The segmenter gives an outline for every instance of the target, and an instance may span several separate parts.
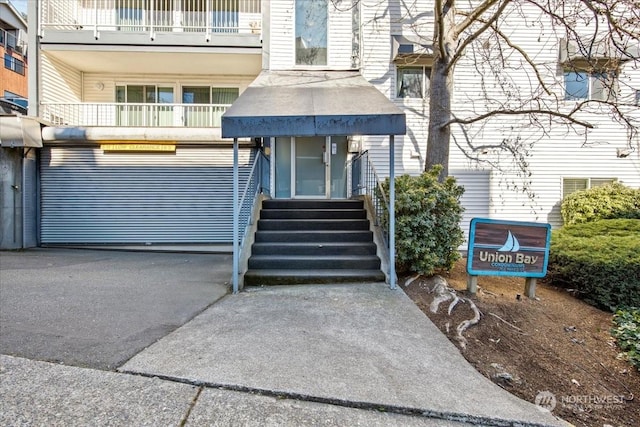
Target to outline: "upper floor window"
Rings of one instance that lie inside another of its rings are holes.
[[[428,93],[428,86],[431,68],[424,66],[409,66],[405,67],[398,67],[397,69],[396,82],[397,98],[416,98],[421,99],[426,97]]]
[[[564,72],[565,92],[565,100],[590,100],[611,101],[615,100],[617,75],[614,71],[600,72],[594,71],[590,72],[583,70],[578,69],[574,70],[568,70]]]
[[[184,125],[190,127],[221,127],[221,115],[226,111],[227,107],[233,103],[239,96],[239,88],[225,88],[205,86],[184,86],[182,89],[182,100],[183,104],[194,104],[192,105],[184,105],[183,117]]]
[[[182,102],[185,104],[205,104],[228,105],[232,104],[239,96],[239,88],[224,88],[204,86],[186,86],[182,88]]]
[[[296,65],[327,65],[328,4],[327,0],[295,0],[295,61]]]
[[[5,53],[4,58],[4,67],[21,75],[25,75],[25,65],[23,61],[18,59],[7,53]]]
[[[116,102],[121,103],[173,103],[173,87],[161,87],[153,85],[124,85],[122,86],[116,86]]]

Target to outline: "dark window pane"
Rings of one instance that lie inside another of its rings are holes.
[[[183,103],[194,104],[210,104],[210,89],[207,85],[206,87],[183,87]]]
[[[424,70],[422,67],[409,67],[407,68],[399,68],[397,71],[397,97],[402,98],[408,97],[411,98],[423,98]]]
[[[144,103],[143,86],[133,85],[127,87],[127,98],[126,102],[131,103]]]

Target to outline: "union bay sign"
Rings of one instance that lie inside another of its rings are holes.
[[[509,221],[473,218],[470,225],[467,267],[468,274],[472,276],[483,275],[506,276],[541,278],[546,275],[549,254],[550,234],[550,224],[513,221]]]

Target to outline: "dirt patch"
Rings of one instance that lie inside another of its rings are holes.
[[[429,308],[434,299],[433,280],[421,277],[405,287],[405,278],[401,278],[400,285],[422,310],[460,349],[465,358],[481,373],[511,393],[529,402],[538,402],[544,406],[554,405],[554,414],[577,426],[640,426],[640,405],[636,396],[640,396],[640,372],[627,362],[617,358],[619,351],[610,334],[612,314],[597,309],[575,298],[565,290],[538,283],[535,300],[524,297],[524,279],[485,276],[478,279],[479,291],[472,299],[482,314],[480,322],[466,330],[463,334],[467,341],[465,349],[456,338],[456,328],[461,322],[472,318],[474,314],[469,304],[464,302],[458,303],[449,316],[448,311],[451,300],[441,304],[437,313],[432,313]],[[459,296],[466,296],[466,272],[464,263],[461,259],[450,273],[443,276]]]

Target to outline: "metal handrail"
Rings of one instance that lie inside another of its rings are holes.
[[[254,216],[256,207],[256,198],[262,193],[264,189],[262,181],[262,172],[263,164],[269,161],[268,157],[261,150],[257,150],[257,154],[255,157],[252,167],[250,171],[243,191],[240,196],[238,206],[241,217],[246,217],[247,219],[245,229],[240,240],[240,251],[242,251],[243,246],[251,226],[251,220]],[[249,195],[251,191],[251,199],[247,198]]]
[[[357,154],[354,158],[350,160],[352,173],[352,195],[358,195],[370,198],[374,211],[374,225],[377,226],[387,225],[387,227],[383,227],[383,236],[385,240],[385,244],[388,244],[389,238],[388,224],[384,220],[385,213],[389,212],[389,203],[384,192],[381,179],[373,163],[370,159],[368,150]]]

